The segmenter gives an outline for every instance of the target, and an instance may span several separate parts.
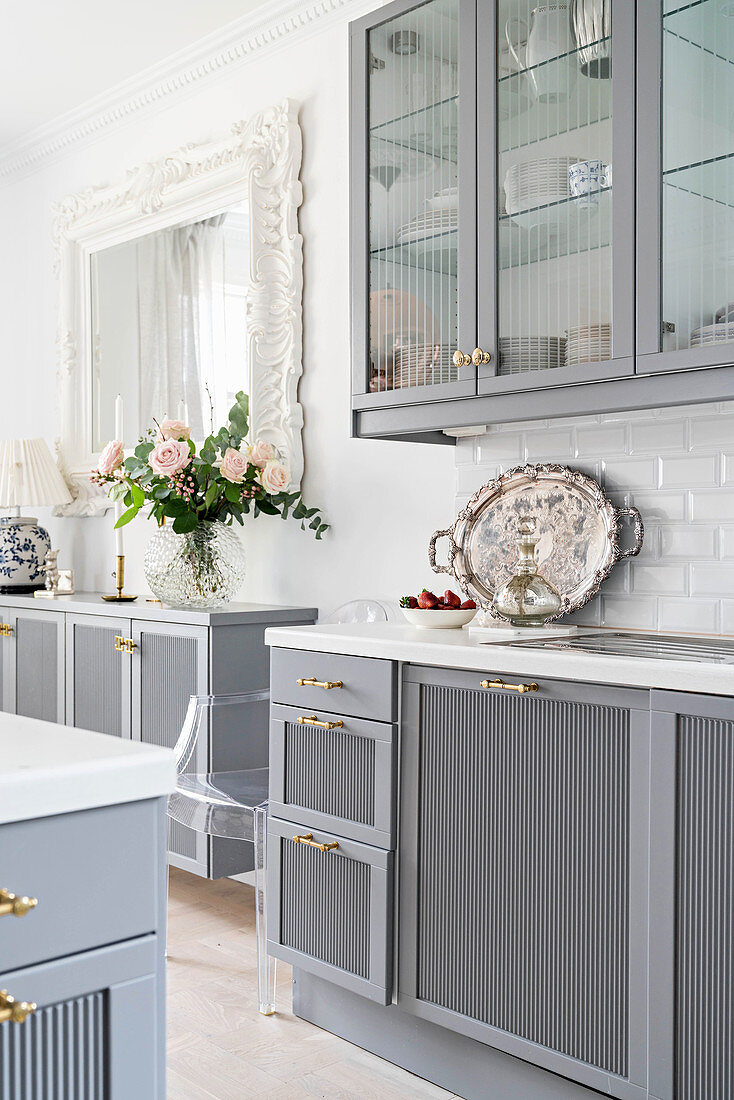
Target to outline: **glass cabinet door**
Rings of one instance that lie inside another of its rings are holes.
[[[394,3],[353,26],[352,104],[354,149],[352,182],[354,391],[356,408],[420,402],[476,393],[476,368],[469,357],[476,343],[476,270],[474,98],[475,0],[432,0],[417,6],[413,3]],[[467,363],[455,361],[460,346],[468,349]]]
[[[655,371],[720,365],[734,361],[734,85],[734,3],[722,0],[665,0],[643,8],[640,13],[640,180],[638,198],[640,217],[638,337],[641,371]]]
[[[496,318],[479,306],[479,342],[483,347],[497,333],[492,363],[480,368],[479,393],[573,383],[631,374],[634,370],[634,4],[609,0],[496,0],[478,7],[478,42],[497,42],[494,67],[478,67],[479,221],[479,304],[496,302]]]

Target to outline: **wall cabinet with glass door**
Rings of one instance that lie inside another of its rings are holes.
[[[734,20],[714,3],[638,5],[612,0],[566,0],[540,5],[533,0],[398,0],[352,25],[352,140],[353,404],[356,434],[406,436],[510,418],[652,406],[734,395],[734,375],[725,343],[734,331],[734,302],[728,314],[730,256],[727,249],[730,156],[734,156],[734,125],[725,106],[733,70],[724,44],[734,40]],[[696,367],[726,365],[702,379]],[[671,387],[665,376],[670,370],[686,370]]]

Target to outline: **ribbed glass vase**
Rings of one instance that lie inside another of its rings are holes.
[[[144,560],[145,575],[152,592],[166,605],[204,608],[221,606],[234,598],[245,580],[245,552],[237,532],[217,520],[202,523],[190,533],[176,534],[168,524],[158,528],[147,548]]]

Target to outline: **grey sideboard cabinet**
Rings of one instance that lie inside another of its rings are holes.
[[[727,281],[734,233],[734,126],[719,107],[729,99],[734,45],[727,8],[710,0],[678,4],[625,0],[548,7],[515,0],[395,0],[351,24],[351,218],[353,433],[439,442],[443,431],[491,423],[725,399],[734,395],[734,316]]]
[[[268,950],[294,966],[294,1012],[471,1100],[589,1100],[599,1095],[635,1100],[724,1100],[734,1077],[734,925],[731,911],[734,859],[734,699],[530,677],[503,677],[509,684],[534,680],[539,690],[521,693],[482,683],[484,674],[343,655],[273,648],[270,785]]]
[[[134,604],[106,604],[97,595],[83,593],[50,601],[18,596],[0,596],[0,632],[3,710],[166,747],[176,745],[191,694],[224,694],[265,689],[269,681],[269,654],[262,637],[267,626],[311,624],[318,614],[314,608],[245,604],[204,611],[164,608],[141,598]],[[268,759],[268,704],[244,705],[233,726],[230,714],[210,730],[191,769],[201,771],[265,767]],[[169,833],[169,856],[171,864],[199,875],[214,878],[249,871],[254,867],[252,846],[223,838],[209,837],[172,822]]]
[[[5,1100],[160,1100],[165,1097],[165,980],[166,880],[165,853],[166,799],[151,799],[0,825],[0,879],[5,890],[36,898],[38,906],[21,917],[0,916],[0,988],[19,1002],[35,1002],[37,1009],[22,1022],[0,1021],[0,1096]]]

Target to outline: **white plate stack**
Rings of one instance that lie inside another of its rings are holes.
[[[603,362],[612,358],[612,335],[610,323],[593,323],[581,326],[572,327],[567,330],[566,347],[566,365],[572,365],[589,362]]]
[[[458,212],[456,208],[442,208],[438,209],[432,209],[420,214],[411,221],[398,229],[396,238],[398,244],[406,244],[452,232],[458,228]]]
[[[499,337],[500,367],[502,374],[514,374],[562,367],[564,363],[564,340],[559,337],[535,336],[525,337]]]
[[[509,214],[557,202],[569,196],[569,167],[578,162],[578,157],[555,157],[515,164],[509,168],[505,176],[506,208]]]
[[[734,321],[716,323],[698,328],[691,333],[690,342],[691,347],[704,346],[714,344],[726,343],[734,341]]]
[[[457,377],[457,369],[453,362],[451,345],[442,345],[414,344],[395,349],[394,357],[393,384],[394,388],[398,388],[431,385],[455,381]]]

